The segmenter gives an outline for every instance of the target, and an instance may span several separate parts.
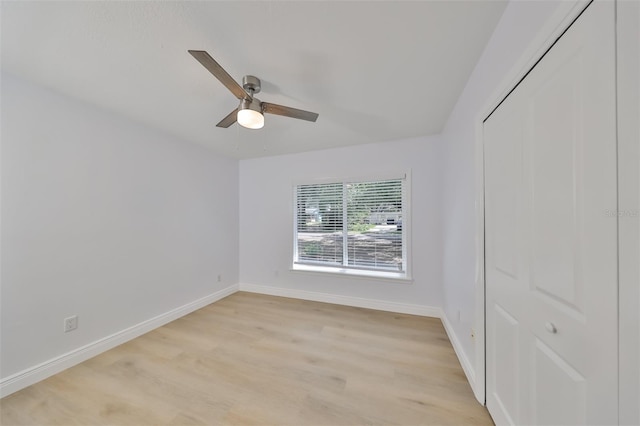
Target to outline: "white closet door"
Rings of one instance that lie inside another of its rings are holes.
[[[527,76],[487,120],[484,124],[486,229],[487,406],[497,424],[617,424],[617,349],[617,218],[613,212],[617,203],[614,2],[592,3]]]

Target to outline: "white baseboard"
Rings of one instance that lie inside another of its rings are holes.
[[[316,292],[287,288],[241,283],[238,290],[248,292],[321,302],[357,307],[386,311],[400,313],[440,318],[442,310],[439,308],[429,306],[392,302],[370,299]]]
[[[469,359],[463,350],[459,339],[455,332],[451,323],[443,310],[441,311],[441,319],[450,341],[459,360],[465,374],[477,400],[483,405],[485,404],[484,399],[484,394],[477,389],[475,371]]]
[[[76,349],[0,380],[0,398],[4,397],[80,363],[99,354],[157,328],[238,291],[238,285],[235,284],[226,288],[152,318]]]

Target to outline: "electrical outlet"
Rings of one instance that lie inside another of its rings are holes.
[[[217,278],[217,282],[221,282],[222,281],[222,277],[221,274],[218,274]]]
[[[64,332],[69,332],[74,330],[77,329],[78,325],[78,317],[79,316],[75,315],[64,319]]]

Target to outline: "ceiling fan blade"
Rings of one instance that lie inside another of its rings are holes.
[[[229,127],[236,122],[237,118],[237,113],[238,109],[236,108],[216,125],[218,127],[227,128]]]
[[[224,85],[239,99],[252,99],[252,96],[245,91],[215,60],[205,51],[191,50],[187,51],[209,71]]]
[[[315,113],[281,105],[264,102],[262,102],[262,106],[263,112],[278,115],[315,122],[319,115]]]

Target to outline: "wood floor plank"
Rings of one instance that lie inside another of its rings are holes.
[[[397,425],[464,424],[491,425],[492,421],[485,408],[477,403],[440,321],[436,319],[314,302],[239,292],[95,357],[50,378],[0,400],[0,424],[5,425],[127,425]]]

